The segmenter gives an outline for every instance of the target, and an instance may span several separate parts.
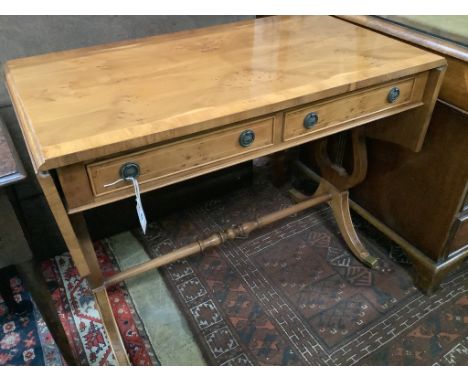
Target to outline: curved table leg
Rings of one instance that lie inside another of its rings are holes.
[[[331,200],[329,203],[338,226],[343,238],[356,258],[371,268],[376,268],[378,265],[378,260],[369,254],[360,240],[353,225],[350,213],[349,195],[348,191],[340,191],[325,179],[320,177],[307,166],[298,161],[294,163],[301,173],[319,183],[319,185],[314,195],[317,196],[327,193],[331,195]],[[303,197],[296,191],[290,192],[294,199],[299,200]]]
[[[347,191],[338,193],[333,191],[331,200],[329,203],[342,236],[349,248],[360,261],[372,268],[376,267],[378,261],[375,257],[371,256],[362,243],[357,234],[353,225],[350,213],[349,198],[349,193]]]

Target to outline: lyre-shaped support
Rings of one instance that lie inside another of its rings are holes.
[[[332,184],[338,189],[343,191],[351,188],[363,181],[367,172],[367,152],[364,131],[362,127],[357,127],[352,130],[351,135],[353,162],[353,166],[352,173],[349,175],[345,168],[340,164],[333,163],[330,159],[327,149],[328,143],[328,137],[317,142],[315,146],[315,159],[320,171],[322,177]]]
[[[327,139],[323,139],[314,146],[316,161],[321,172],[321,178],[309,168],[299,161],[295,163],[297,168],[307,177],[311,178],[320,184],[319,185],[314,196],[318,196],[324,194],[330,194],[331,196],[329,203],[342,236],[352,253],[362,262],[372,268],[377,266],[378,260],[369,254],[360,240],[353,225],[350,213],[349,198],[349,194],[347,190],[361,182],[365,178],[367,170],[367,154],[365,138],[362,129],[358,127],[353,130],[351,134],[353,155],[353,172],[350,174],[340,165],[335,164],[330,160],[327,149]],[[296,189],[290,193],[297,200],[301,200],[306,195],[302,195]]]

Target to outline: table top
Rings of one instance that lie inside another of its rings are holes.
[[[45,170],[125,151],[292,107],[445,65],[444,58],[333,17],[321,16],[277,16],[93,47],[67,51],[9,61],[5,68],[8,89],[20,122],[36,171]]]
[[[25,178],[26,176],[24,169],[11,140],[11,138],[6,128],[1,119],[0,120],[0,187],[7,186]]]

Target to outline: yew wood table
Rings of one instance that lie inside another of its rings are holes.
[[[272,222],[323,202],[329,202],[344,238],[353,253],[368,266],[376,266],[376,261],[365,249],[355,232],[350,217],[347,190],[364,179],[367,166],[365,135],[397,143],[411,150],[420,151],[446,66],[444,58],[332,17],[297,16],[293,17],[272,17],[100,46],[55,53],[9,61],[5,67],[7,84],[38,179],[80,275],[88,279],[92,287],[113,349],[120,364],[128,364],[128,358],[109,304],[106,287],[142,273],[247,234]],[[225,230],[106,279],[102,276],[82,213],[86,210],[134,196],[137,185],[145,192],[334,134],[352,128],[354,156],[354,168],[351,174],[336,168],[328,158],[325,140],[316,148],[322,171],[321,183],[315,195],[290,207]],[[366,130],[362,124],[377,120],[381,121],[378,128]],[[398,123],[386,124],[385,117],[399,114]]]

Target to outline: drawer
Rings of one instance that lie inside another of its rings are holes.
[[[202,134],[149,149],[107,160],[94,163],[87,165],[87,171],[93,193],[96,197],[132,187],[131,182],[122,181],[109,186],[121,177],[120,172],[123,165],[129,163],[134,163],[138,165],[140,173],[138,180],[140,184],[155,182],[167,177],[185,173],[189,174],[198,172],[201,168],[212,165],[216,165],[217,162],[238,156],[273,145],[274,116],[251,122],[224,128],[206,134]]]
[[[392,115],[392,109],[397,109],[412,103],[421,103],[427,78],[427,72],[419,75],[375,87],[357,91],[341,97],[326,101],[322,101],[285,113],[283,136],[284,141],[290,140],[319,132],[346,123],[359,120],[385,111]]]

